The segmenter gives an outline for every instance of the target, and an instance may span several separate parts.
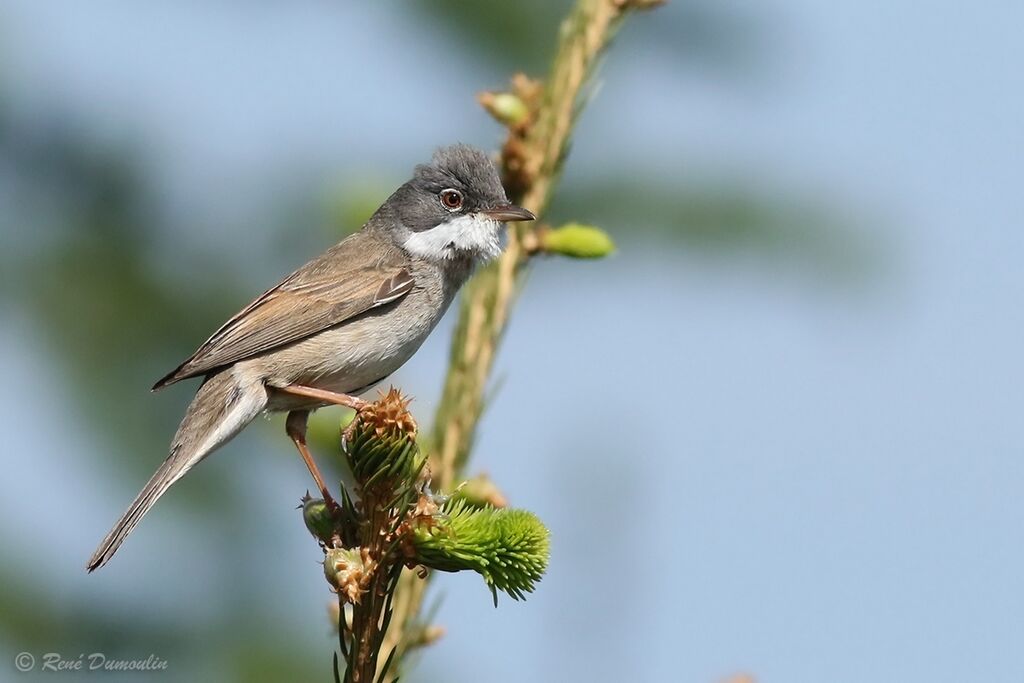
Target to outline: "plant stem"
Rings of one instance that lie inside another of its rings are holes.
[[[582,105],[581,95],[601,55],[626,13],[632,8],[653,4],[618,0],[579,0],[561,26],[559,47],[541,97],[530,120],[523,128],[513,128],[502,151],[501,163],[510,199],[540,215],[545,211],[560,174],[576,119]],[[498,261],[479,273],[463,290],[459,318],[453,339],[447,376],[434,425],[432,452],[434,456],[433,475],[443,491],[452,488],[465,467],[484,405],[485,395],[495,356],[521,282],[522,270],[532,255],[523,243],[530,238],[530,226],[520,224],[510,227],[507,247]]]
[[[532,85],[524,78],[513,79],[514,90],[525,100],[534,100],[530,118],[525,124],[511,128],[502,152],[501,164],[509,199],[541,215],[548,205],[566,155],[573,127],[584,102],[582,93],[612,36],[629,10],[659,5],[661,0],[579,0],[560,27],[558,51],[540,97],[531,93]],[[441,490],[450,491],[463,474],[484,406],[487,387],[496,353],[522,281],[523,269],[532,256],[526,246],[531,237],[531,227],[520,224],[510,228],[507,248],[497,262],[484,269],[464,288],[442,397],[435,418],[431,447],[432,477]],[[394,625],[385,645],[398,646],[400,657],[409,646],[408,635],[418,617],[427,583],[406,570],[399,582]]]
[[[375,680],[380,646],[380,634],[379,629],[387,586],[388,568],[386,550],[383,542],[389,526],[389,521],[381,509],[376,497],[368,497],[362,502],[366,507],[367,520],[361,535],[370,556],[378,562],[362,602],[353,606],[352,674],[351,679],[353,683],[371,683]]]

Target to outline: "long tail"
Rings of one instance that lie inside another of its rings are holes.
[[[91,572],[107,563],[142,518],[171,485],[183,476],[194,466],[217,448],[232,438],[267,406],[267,395],[262,383],[240,384],[231,370],[226,370],[208,377],[189,406],[172,442],[170,453],[119,520],[100,544],[87,564],[87,571]]]

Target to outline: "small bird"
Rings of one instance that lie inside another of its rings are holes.
[[[168,455],[86,564],[90,572],[106,564],[138,523],[170,486],[264,411],[287,411],[286,429],[326,500],[331,498],[305,443],[308,412],[332,403],[358,409],[366,403],[357,397],[399,369],[420,348],[476,266],[501,254],[503,222],[534,220],[532,212],[509,203],[496,169],[485,153],[468,145],[458,144],[437,150],[430,163],[416,167],[412,179],[397,189],[359,230],[303,266],[249,304],[217,330],[194,354],[153,386],[154,391],[184,379],[200,376],[204,378],[172,441]]]

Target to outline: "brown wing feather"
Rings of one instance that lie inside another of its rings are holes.
[[[307,264],[255,300],[221,327],[189,358],[155,385],[154,390],[186,378],[196,376],[283,345],[296,341],[343,322],[368,310],[400,299],[412,289],[415,283],[408,269],[408,258],[398,249],[381,249],[380,242],[362,233],[356,233]],[[381,250],[381,257],[367,264],[366,255],[369,249]]]

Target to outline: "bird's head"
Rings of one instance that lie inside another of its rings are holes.
[[[437,150],[429,164],[417,166],[413,177],[391,196],[386,204],[393,219],[393,236],[399,245],[413,256],[436,262],[469,259],[480,262],[495,258],[501,251],[501,232],[504,222],[534,220],[534,213],[509,203],[494,164],[481,150],[461,143]]]

